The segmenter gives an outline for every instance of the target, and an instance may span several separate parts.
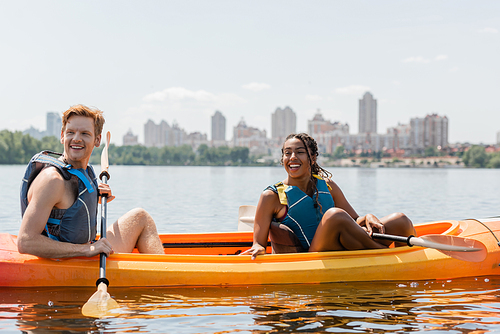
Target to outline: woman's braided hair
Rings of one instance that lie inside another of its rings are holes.
[[[318,192],[315,180],[313,173],[323,178],[331,178],[332,174],[317,163],[317,158],[319,154],[317,143],[314,138],[305,133],[301,133],[297,134],[292,133],[286,137],[285,142],[292,138],[296,138],[300,140],[305,146],[309,161],[311,171],[310,180],[313,187],[313,191],[316,195],[314,198],[316,203],[320,208],[321,213],[322,211],[322,207],[318,200]],[[283,143],[282,152],[281,164],[283,164],[284,145]],[[316,158],[313,161],[312,157]]]

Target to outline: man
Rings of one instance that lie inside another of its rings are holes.
[[[91,257],[104,252],[107,256],[115,252],[132,252],[135,246],[142,253],[164,254],[163,248],[153,219],[145,210],[137,208],[128,212],[107,228],[107,237],[94,242],[97,222],[97,202],[101,194],[108,195],[108,202],[114,198],[108,185],[102,183],[97,185],[96,178],[92,167],[88,165],[93,148],[100,146],[102,129],[104,122],[102,111],[81,105],[75,105],[63,113],[61,136],[61,142],[64,146],[64,152],[60,158],[56,159],[44,154],[34,156],[27,169],[23,183],[21,194],[23,217],[17,240],[19,252],[47,258],[59,258],[81,256]]]

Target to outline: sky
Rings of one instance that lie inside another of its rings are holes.
[[[385,133],[387,128],[432,113],[449,117],[449,143],[463,142],[493,144],[500,129],[500,1],[423,0],[281,1],[195,1],[191,0],[173,1],[91,1],[1,0],[0,5],[0,129],[25,130],[31,126],[45,131],[46,112],[53,111],[61,113],[72,105],[82,104],[103,109],[106,120],[104,131],[111,131],[113,144],[121,145],[123,135],[130,129],[143,143],[145,123],[150,119],[157,123],[164,119],[170,125],[176,123],[188,132],[200,131],[211,137],[211,117],[218,109],[226,118],[226,139],[231,140],[233,128],[242,118],[248,126],[264,129],[271,135],[271,114],[278,108],[290,107],[297,114],[297,131],[307,131],[307,123],[319,110],[325,119],[349,124],[351,133],[358,133],[358,102],[367,90],[378,100],[378,133]]]

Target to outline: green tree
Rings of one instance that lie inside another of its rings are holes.
[[[334,159],[342,159],[347,157],[344,146],[341,145],[336,147],[332,155]]]
[[[486,166],[488,168],[500,168],[500,152],[496,152],[491,155],[489,161]]]
[[[0,131],[0,141],[4,143],[2,145],[5,149],[3,153],[3,159],[2,163],[11,164],[22,164],[26,162],[25,157],[25,153],[23,149],[22,140],[23,135],[21,131],[11,132],[7,130]]]
[[[488,162],[488,156],[483,146],[473,145],[470,149],[465,152],[463,156],[463,161],[466,166],[471,167],[481,167],[481,168],[486,166]]]
[[[438,152],[437,148],[433,146],[428,146],[430,147],[426,147],[424,151],[424,156],[427,157],[433,157],[438,156]]]
[[[207,153],[209,148],[208,145],[204,144],[203,144],[199,146],[197,150],[197,163],[200,164],[207,164],[208,162]]]
[[[21,142],[24,153],[24,159],[25,161],[31,159],[31,157],[40,151],[40,142],[34,138],[29,135],[26,135],[22,137]]]
[[[235,147],[233,148],[232,148],[230,153],[231,161],[235,163],[239,162],[244,164],[247,163],[249,156],[249,148],[245,147]]]
[[[41,139],[40,146],[40,150],[49,150],[60,153],[63,153],[64,149],[63,144],[61,143],[59,138],[52,136],[46,136]]]

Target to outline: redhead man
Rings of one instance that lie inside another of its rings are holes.
[[[64,153],[57,159],[43,152],[34,156],[29,163],[23,180],[21,192],[21,207],[23,217],[17,240],[19,252],[47,258],[59,258],[81,256],[91,257],[103,253],[109,255],[115,252],[132,252],[136,246],[141,253],[164,254],[163,248],[153,219],[145,210],[137,208],[128,212],[107,228],[107,237],[95,241],[96,234],[98,201],[101,194],[108,196],[108,202],[114,198],[108,185],[102,183],[98,185],[94,170],[88,163],[94,147],[99,147],[104,120],[102,110],[76,104],[63,113],[61,135],[61,142],[64,146]]]

